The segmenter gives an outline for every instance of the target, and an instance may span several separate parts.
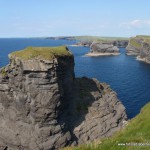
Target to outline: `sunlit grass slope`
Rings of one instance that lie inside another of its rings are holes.
[[[94,142],[90,144],[84,145],[77,147],[69,147],[64,149],[67,150],[150,150],[150,103],[149,103],[143,107],[139,115],[136,116],[136,117],[129,121],[127,126],[123,129],[117,133],[112,137],[107,139],[102,139],[104,140]]]

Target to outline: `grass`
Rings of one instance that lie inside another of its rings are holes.
[[[86,145],[82,145],[78,147],[69,147],[62,149],[65,150],[149,150],[150,148],[150,103],[149,103],[143,107],[140,113],[136,117],[129,121],[128,125],[123,129],[115,134],[113,137],[105,139],[100,140]],[[140,144],[147,144],[145,143],[149,144],[149,146],[147,145],[140,146]],[[122,144],[123,145],[118,145],[118,144]]]
[[[148,35],[138,35],[135,37],[142,38],[150,38],[150,36]]]
[[[130,39],[130,44],[137,48],[141,48],[142,45],[139,43],[133,38]]]
[[[1,67],[0,73],[1,71],[2,77],[5,77],[7,74],[6,70],[5,72],[5,67],[3,67],[2,69]]]
[[[96,40],[101,41],[107,41],[120,40],[128,40],[128,38],[122,37],[107,37],[93,36],[76,36],[74,37],[76,40],[85,41],[96,41],[94,40],[98,41]]]
[[[142,48],[142,44],[145,43],[150,43],[150,36],[146,35],[137,35],[136,37],[132,38],[130,38],[130,44],[135,47],[138,48]]]
[[[11,57],[15,57],[20,58],[24,60],[35,59],[33,58],[38,58],[46,60],[51,60],[57,57],[64,56],[72,56],[71,52],[68,50],[66,46],[60,46],[58,47],[27,47],[26,49],[18,51],[12,52],[9,56]]]

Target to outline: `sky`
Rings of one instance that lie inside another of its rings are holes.
[[[137,35],[150,35],[150,0],[21,0],[0,0],[0,37],[40,37],[63,36],[76,36],[85,35],[100,36],[123,37],[129,37]]]

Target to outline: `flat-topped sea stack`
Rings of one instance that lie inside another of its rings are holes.
[[[150,63],[150,36],[138,36],[130,38],[129,44],[128,45],[126,49],[127,53],[126,51],[127,55],[136,55],[138,60],[144,61],[145,62]]]
[[[7,150],[52,150],[61,148],[65,146],[87,143],[97,139],[111,136],[116,131],[123,127],[124,122],[127,118],[124,106],[122,104],[118,99],[116,94],[106,83],[101,83],[95,79],[90,79],[85,77],[81,78],[75,78],[74,71],[74,57],[68,49],[67,47],[62,46],[60,47],[30,47],[20,51],[14,52],[9,55],[10,63],[0,70],[0,148]]]
[[[115,55],[119,55],[120,53],[119,49],[116,45],[115,47],[112,42],[106,41],[97,41],[99,42],[95,41],[97,42],[94,41],[91,45],[90,47],[90,51],[87,55],[86,53],[86,56],[100,56]]]

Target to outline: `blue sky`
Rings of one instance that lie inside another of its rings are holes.
[[[0,0],[0,37],[33,37],[56,36],[86,35],[107,36],[128,37],[138,35],[140,34],[145,35],[150,35],[150,0],[22,0]]]

